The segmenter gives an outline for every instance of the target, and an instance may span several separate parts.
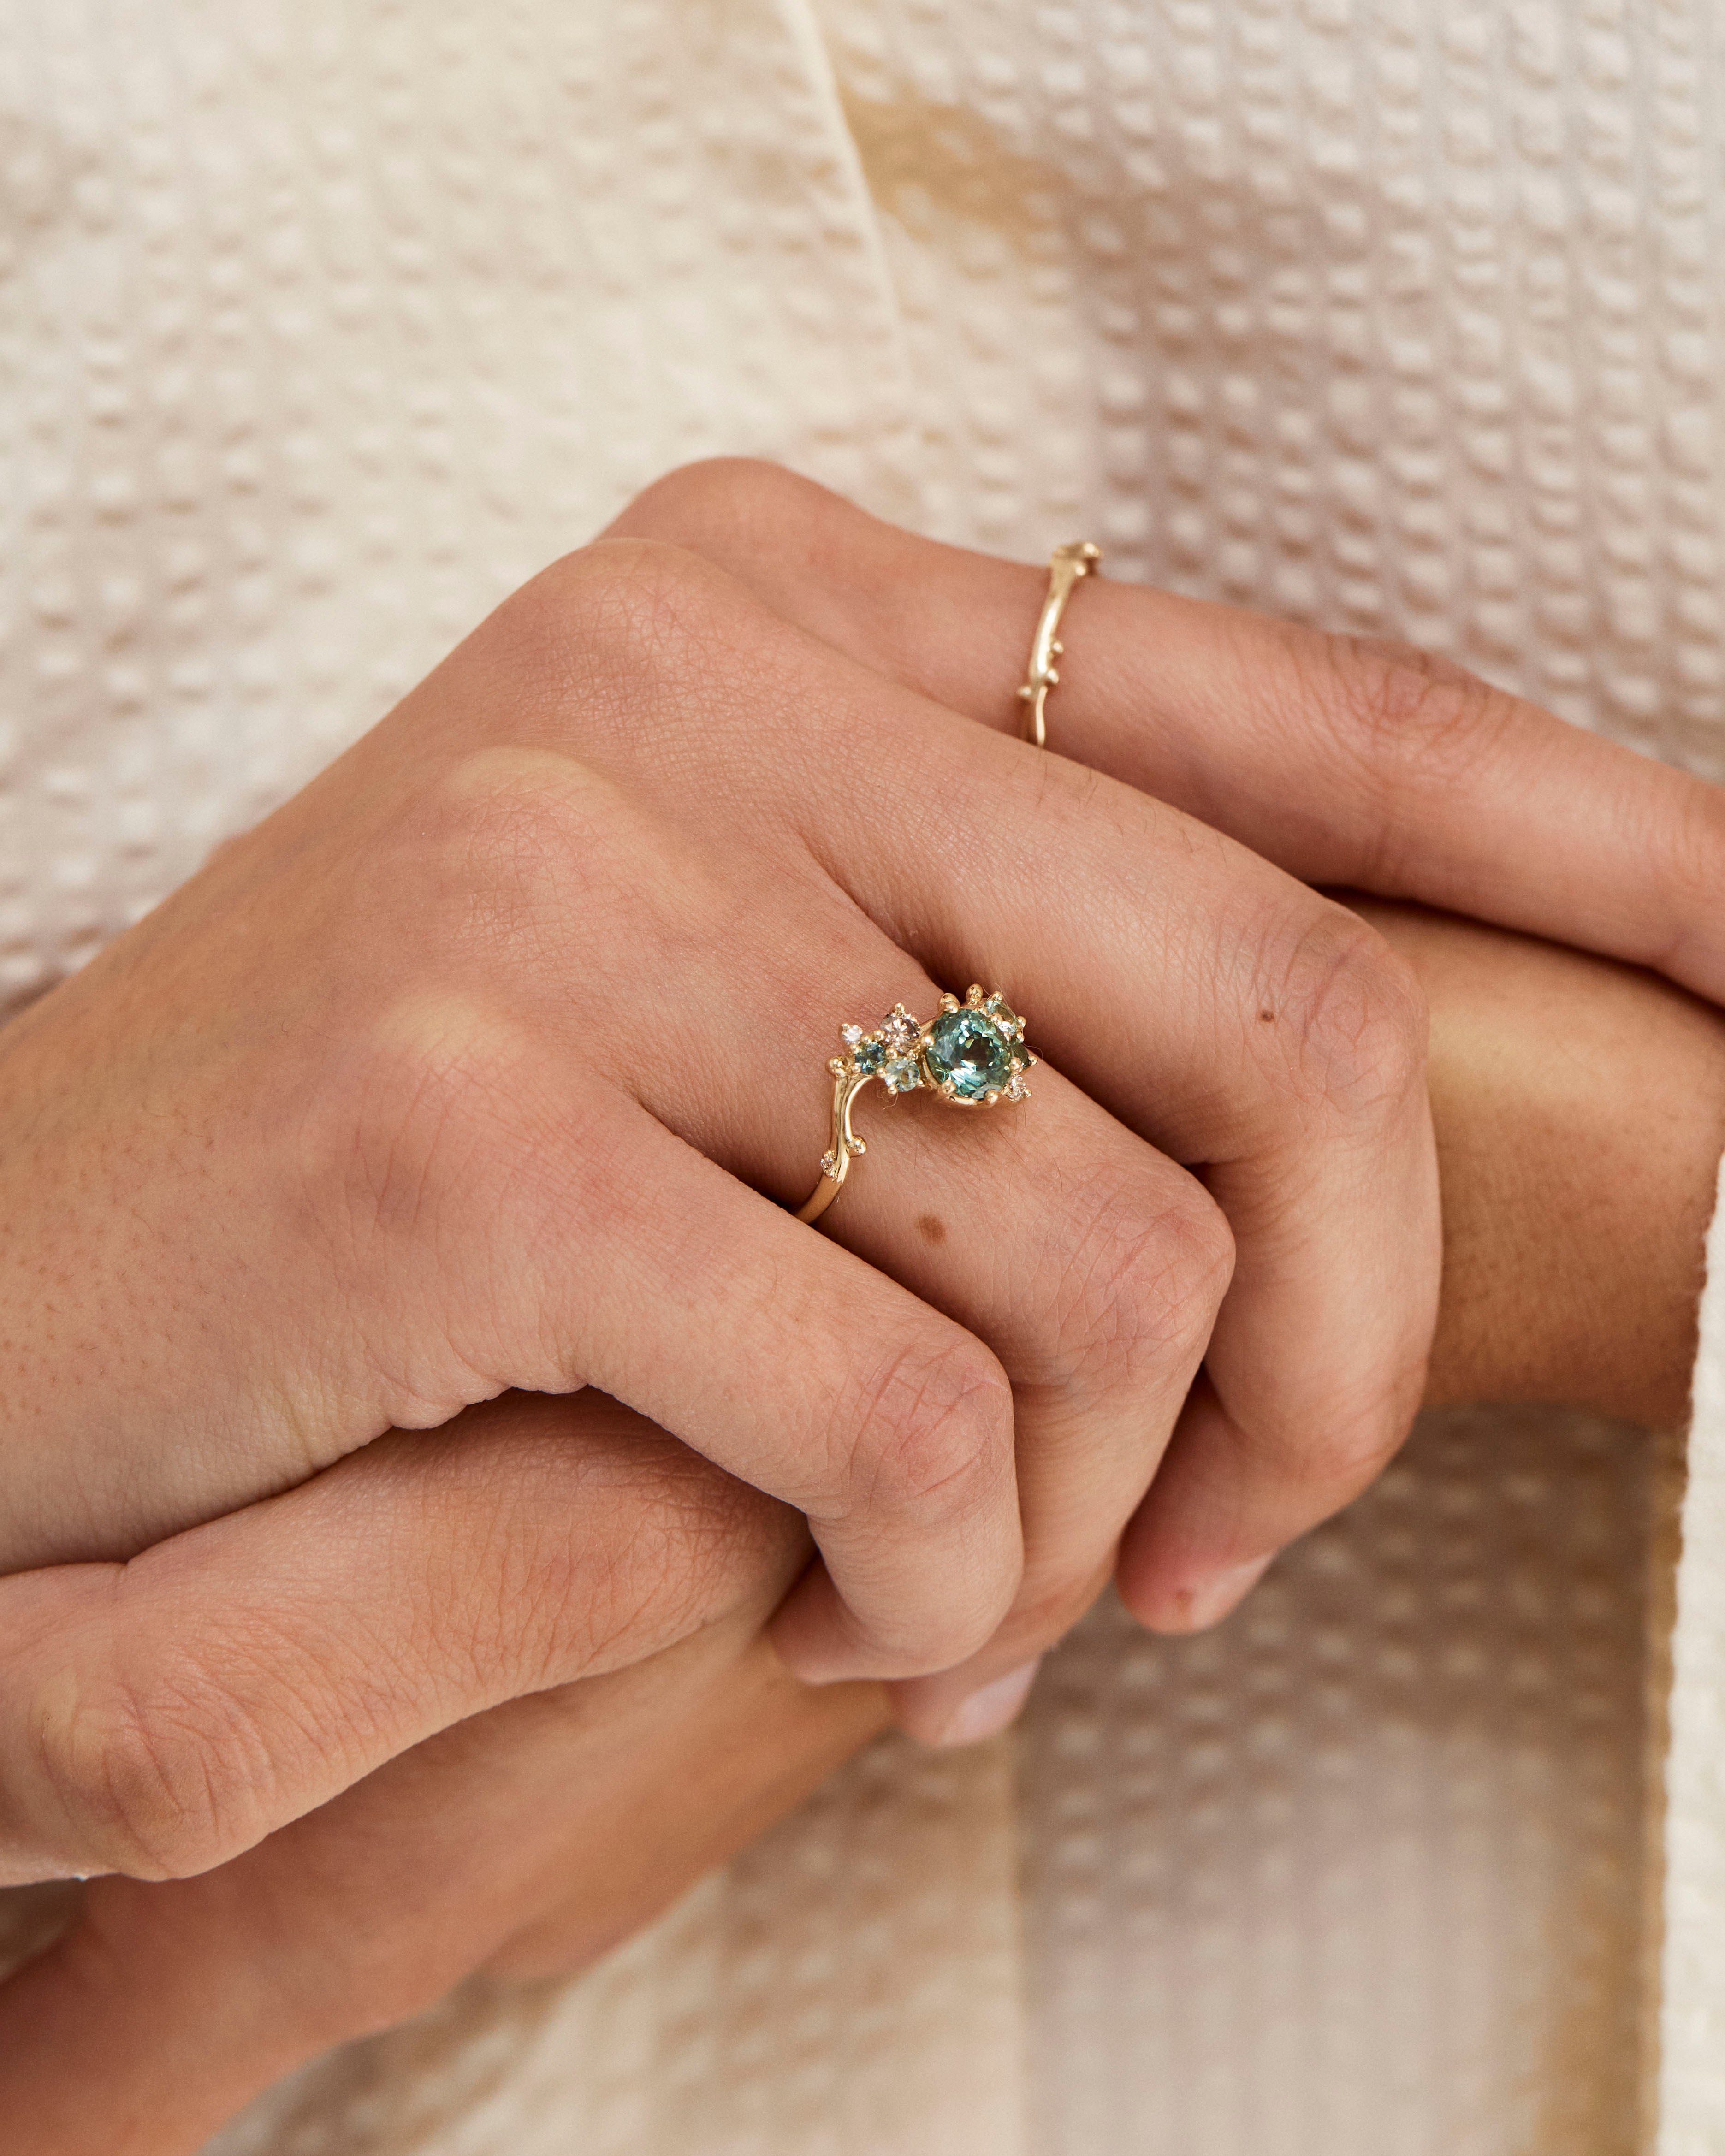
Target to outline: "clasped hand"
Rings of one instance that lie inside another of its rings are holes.
[[[680,474],[508,603],[347,757],[0,1037],[8,1485],[0,1535],[0,1878],[109,1871],[163,1879],[220,1866],[464,1717],[659,1654],[747,1610],[802,1680],[889,1679],[898,1719],[925,1738],[971,1735],[1111,1573],[1146,1622],[1184,1629],[1223,1615],[1286,1542],[1357,1493],[1400,1441],[1426,1383],[1444,1255],[1420,978],[1378,932],[1313,883],[1415,898],[1647,964],[1717,995],[1725,964],[1712,938],[1725,832],[1713,793],[1448,672],[1228,612],[1102,583],[1080,593],[1046,755],[1008,732],[1039,574],[910,538],[783,473],[726,465]],[[875,1145],[817,1233],[792,1219],[820,1158],[835,1028],[976,980],[1005,988],[1046,1063],[1029,1109],[963,1118],[917,1101],[861,1110]],[[584,1401],[462,1411],[511,1391],[569,1395]]]

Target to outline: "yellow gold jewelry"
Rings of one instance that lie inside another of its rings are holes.
[[[1045,713],[1049,690],[1059,683],[1060,675],[1054,663],[1064,652],[1057,634],[1066,606],[1077,583],[1096,572],[1102,550],[1091,542],[1058,545],[1050,555],[1048,590],[1034,634],[1025,681],[1016,692],[1024,707],[1021,721],[1021,737],[1039,747],[1045,747]]]
[[[939,1015],[927,1024],[916,1020],[900,1004],[872,1033],[850,1024],[839,1028],[846,1054],[830,1059],[828,1067],[834,1078],[830,1146],[821,1163],[821,1180],[796,1218],[809,1224],[819,1219],[842,1188],[852,1158],[865,1152],[867,1143],[851,1131],[851,1108],[857,1092],[875,1077],[895,1096],[926,1088],[948,1105],[965,1108],[987,1107],[1029,1096],[1025,1075],[1038,1061],[1024,1044],[1024,1019],[1010,1010],[999,990],[987,995],[980,985],[972,984],[963,1004],[951,993],[942,996]]]

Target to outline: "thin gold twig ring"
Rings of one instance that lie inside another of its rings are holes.
[[[1034,637],[1026,678],[1016,693],[1024,706],[1021,720],[1021,737],[1040,748],[1045,747],[1045,707],[1050,690],[1059,684],[1060,675],[1055,662],[1064,651],[1057,634],[1066,606],[1078,583],[1095,572],[1102,552],[1094,542],[1084,542],[1058,545],[1050,554],[1048,589]]]
[[[819,1218],[843,1187],[852,1158],[865,1152],[867,1144],[851,1130],[851,1106],[860,1089],[875,1077],[895,1096],[925,1088],[949,1106],[974,1109],[1028,1097],[1025,1074],[1038,1060],[1024,1045],[1024,1019],[1009,1009],[999,990],[986,995],[981,986],[972,984],[963,1004],[951,993],[942,996],[939,1015],[926,1024],[913,1018],[900,1004],[872,1033],[852,1024],[839,1028],[846,1053],[829,1060],[834,1082],[830,1142],[815,1190],[796,1218],[809,1224]]]

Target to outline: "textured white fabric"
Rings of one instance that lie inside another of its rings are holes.
[[[1060,537],[1096,536],[1120,572],[1436,648],[1657,754],[1725,771],[1719,374],[1720,33],[1715,0],[9,0],[0,46],[0,1007],[50,983],[364,726],[496,598],[671,464],[719,449],[777,454],[892,516],[1031,558]],[[1522,1416],[1429,1425],[1385,1489],[1281,1567],[1250,1614],[1211,1643],[1152,1646],[1104,1610],[1054,1663],[1016,1743],[937,1765],[886,1747],[602,1970],[524,1997],[480,1994],[300,2076],[220,2138],[229,2156],[496,2156],[629,2148],[678,2156],[1615,2156],[1637,2145],[1646,1928],[1640,1920],[1652,1454],[1628,1434]],[[1664,2156],[1723,2152],[1719,1598],[1725,1543],[1712,1464],[1725,1430],[1717,1265],[1702,1365],[1679,1638],[1666,1952]]]
[[[324,2156],[434,2149],[441,2156],[759,2156],[768,2150],[833,2156],[868,2150],[935,2156],[969,2150],[1023,2156],[1024,2086],[1009,1753],[1003,1745],[934,1758],[896,1739],[875,1747],[790,1820],[580,1984],[495,1991],[475,1986],[419,2024],[336,2056],[277,2092],[216,2144],[222,2156]]]
[[[849,146],[803,23],[768,0],[564,7],[538,0],[8,0],[0,51],[0,1006],[53,980],[191,872],[215,839],[254,820],[366,727],[510,588],[591,533],[657,472],[720,449],[776,453],[891,514],[911,514],[897,326]]]

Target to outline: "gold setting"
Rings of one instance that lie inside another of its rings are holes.
[[[821,1161],[821,1180],[796,1218],[809,1224],[819,1219],[842,1188],[852,1159],[867,1151],[866,1142],[853,1132],[852,1106],[862,1088],[877,1077],[893,1095],[927,1090],[948,1106],[965,1109],[987,1108],[1029,1097],[1026,1075],[1038,1060],[1024,1043],[1024,1019],[1009,1008],[1000,990],[988,993],[973,983],[963,999],[944,993],[936,1018],[925,1022],[915,1018],[899,1004],[872,1032],[850,1024],[839,1029],[846,1052],[828,1061],[834,1083],[829,1148]],[[968,1088],[962,1083],[954,1044],[960,1040],[974,1043],[999,1064],[1004,1083]],[[981,1029],[947,1027],[943,1022],[962,1014],[979,1022]]]
[[[1096,572],[1102,557],[1101,547],[1088,541],[1060,545],[1050,552],[1048,590],[1035,631],[1025,680],[1015,693],[1024,706],[1020,730],[1023,739],[1040,748],[1046,747],[1045,709],[1049,691],[1060,681],[1055,661],[1064,654],[1057,635],[1066,607],[1078,583]]]

